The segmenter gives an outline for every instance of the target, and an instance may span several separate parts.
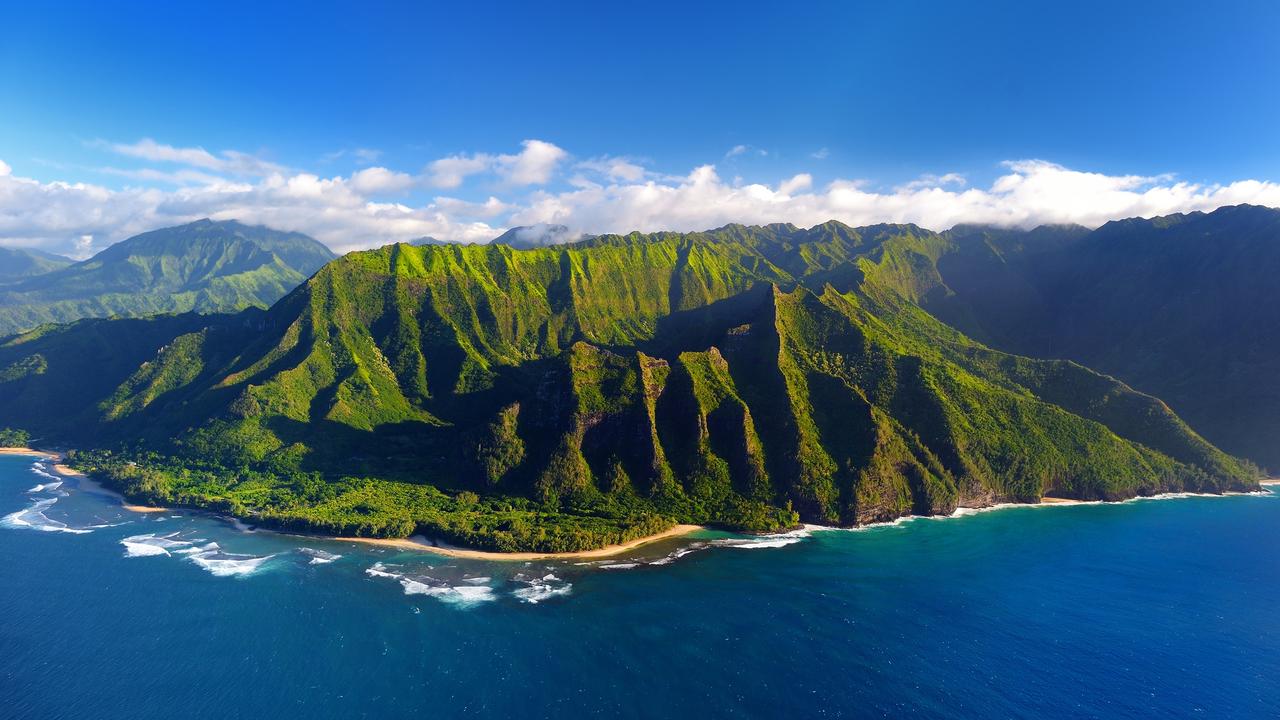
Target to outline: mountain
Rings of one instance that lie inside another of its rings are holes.
[[[558,224],[551,224],[541,223],[529,226],[520,226],[512,228],[491,241],[494,244],[506,245],[518,249],[530,249],[565,244],[590,238],[579,233],[574,233],[566,226]]]
[[[408,244],[415,245],[447,245],[452,244],[447,241],[441,240],[431,236],[422,236],[422,237],[409,241]]]
[[[74,264],[73,260],[57,255],[33,249],[0,247],[0,283],[47,273]]]
[[[1040,357],[1065,357],[1114,375],[1130,385],[1163,398],[1209,440],[1231,452],[1280,471],[1280,305],[1270,301],[1280,274],[1280,209],[1238,205],[1213,211],[1111,222],[1092,232],[1079,228],[1041,228],[1028,232],[969,227],[952,229],[933,267],[938,284],[918,298],[925,309],[974,338],[1007,351]]]
[[[1034,502],[1044,495],[1114,499],[1174,490],[1218,491],[1256,488],[1256,473],[1200,437],[1159,400],[1068,360],[1034,360],[989,349],[942,323],[915,303],[943,285],[934,269],[952,241],[908,224],[855,229],[829,222],[813,228],[732,225],[705,233],[603,236],[574,244],[521,251],[501,244],[444,247],[395,245],[338,258],[268,310],[210,317],[184,315],[144,320],[88,320],[21,335],[0,345],[0,426],[21,427],[42,440],[113,451],[78,454],[76,463],[138,500],[208,507],[274,526],[336,533],[402,536],[419,532],[493,550],[575,550],[631,539],[682,521],[770,531],[806,522],[852,525],[1004,501]]]
[[[85,261],[26,278],[0,283],[0,337],[50,322],[66,322],[85,317],[138,316],[164,312],[224,312],[272,304],[335,256],[323,245],[300,233],[287,233],[231,221],[214,222],[207,219],[184,225],[140,234],[116,244]]]

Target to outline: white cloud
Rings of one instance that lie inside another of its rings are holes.
[[[560,162],[567,157],[567,152],[553,144],[539,140],[526,140],[522,142],[523,150],[515,155],[502,155],[498,157],[498,175],[509,184],[521,186],[547,183]]]
[[[738,144],[725,153],[725,159],[729,159],[750,153],[763,157],[769,154],[767,150],[760,148],[756,148],[750,145]]]
[[[505,203],[491,195],[487,200],[481,203],[467,201],[449,197],[437,197],[434,201],[434,206],[444,213],[462,217],[474,217],[491,218],[508,213],[516,209],[516,206]]]
[[[808,226],[834,219],[853,225],[910,221],[939,231],[963,222],[1022,226],[1074,222],[1093,227],[1112,219],[1211,209],[1244,202],[1280,207],[1280,184],[1247,179],[1222,185],[1183,182],[1168,176],[1110,175],[1075,170],[1037,159],[1005,162],[1003,174],[987,187],[970,187],[959,174],[927,175],[889,190],[879,190],[862,180],[838,179],[818,187],[810,174],[802,172],[771,185],[721,177],[713,165],[703,165],[682,176],[660,175],[621,157],[605,156],[578,163],[569,182],[525,191],[519,188],[551,181],[569,154],[553,144],[530,140],[518,154],[454,156],[435,161],[422,179],[381,166],[366,168],[347,177],[279,172],[238,180],[223,179],[193,163],[209,161],[198,148],[175,148],[154,143],[144,147],[160,162],[184,162],[177,171],[146,168],[119,172],[140,180],[168,180],[177,186],[112,188],[77,182],[44,182],[20,176],[0,160],[0,244],[84,255],[139,232],[202,218],[234,219],[308,233],[341,252],[429,235],[446,240],[485,242],[512,225],[563,224],[575,233],[705,229],[731,222],[755,223],[788,222]],[[464,197],[413,198],[409,191],[425,182],[449,188],[480,172],[506,182],[502,191],[483,200]],[[232,156],[222,152],[213,160],[232,162]],[[393,194],[400,194],[399,202],[385,202]]]
[[[154,162],[170,163],[241,176],[260,176],[285,171],[282,166],[264,160],[250,154],[234,150],[225,150],[216,155],[200,147],[178,147],[159,143],[149,138],[144,138],[134,143],[111,143],[97,140],[89,145],[121,155]]]
[[[818,150],[809,154],[811,158],[819,160],[823,160],[829,157],[830,152],[828,148],[823,147]]]
[[[926,174],[894,189],[899,192],[907,192],[934,187],[945,187],[950,186],[963,187],[968,183],[964,175],[957,173],[947,173],[943,175]]]
[[[371,164],[377,161],[383,154],[381,150],[369,148],[355,148],[351,153],[359,163],[366,164]]]
[[[460,186],[467,177],[487,171],[491,166],[494,160],[494,156],[483,154],[474,155],[457,155],[439,159],[432,162],[428,167],[428,182],[438,188],[452,189]]]
[[[352,175],[350,181],[353,190],[359,194],[370,195],[381,193],[393,193],[405,191],[414,184],[413,178],[407,174],[399,172],[395,172],[383,167],[371,167],[358,171]]]
[[[576,168],[602,175],[609,179],[622,180],[633,182],[639,181],[647,175],[644,167],[628,158],[622,157],[602,156],[580,162],[575,165]]]
[[[792,195],[802,191],[810,189],[812,185],[812,176],[806,173],[801,173],[779,184],[777,192],[782,195]]]
[[[547,183],[559,164],[568,157],[568,153],[554,144],[534,139],[522,141],[522,149],[520,153],[495,155],[483,153],[450,156],[433,161],[427,167],[427,181],[437,188],[450,189],[459,187],[469,176],[492,172],[507,185],[523,186]]]
[[[1248,180],[1222,185],[1205,185],[1173,181],[1166,177],[1114,176],[1076,171],[1047,162],[1032,160],[1006,163],[1009,172],[995,181],[990,189],[944,187],[957,185],[956,176],[940,176],[937,183],[905,186],[889,192],[876,192],[860,181],[837,180],[817,191],[805,192],[804,181],[793,178],[776,186],[725,183],[711,166],[702,166],[677,182],[653,182],[582,187],[564,193],[535,193],[525,209],[512,214],[510,224],[561,223],[586,233],[702,229],[733,222],[754,223],[789,222],[808,226],[833,219],[855,225],[889,222],[913,222],[939,231],[960,223],[987,223],[1028,227],[1046,223],[1072,222],[1093,227],[1113,219],[1136,216],[1144,217],[1244,203],[1280,206],[1280,184]]]

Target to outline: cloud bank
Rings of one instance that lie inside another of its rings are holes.
[[[341,252],[427,236],[458,242],[486,242],[514,224],[561,223],[577,233],[710,229],[727,223],[791,222],[805,227],[834,219],[853,225],[906,221],[939,231],[964,222],[1027,227],[1048,223],[1077,223],[1092,227],[1113,219],[1200,210],[1241,203],[1280,206],[1280,184],[1250,179],[1214,185],[1184,182],[1168,176],[1109,175],[1075,170],[1041,160],[1009,161],[989,188],[970,187],[958,173],[926,176],[891,189],[878,190],[859,180],[838,179],[818,186],[807,172],[763,184],[723,179],[714,165],[702,165],[683,175],[658,174],[631,158],[606,156],[575,161],[566,150],[543,140],[526,140],[518,152],[443,156],[414,174],[376,165],[333,177],[292,170],[245,153],[174,147],[146,139],[132,144],[102,144],[108,152],[162,165],[116,172],[123,176],[172,186],[111,188],[82,182],[45,182],[19,176],[0,159],[0,245],[35,247],[82,257],[139,232],[202,218],[233,219],[307,233]],[[444,190],[454,193],[470,183],[488,183],[479,200],[434,194]]]

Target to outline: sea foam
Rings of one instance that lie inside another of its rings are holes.
[[[247,577],[260,571],[276,555],[257,556],[224,552],[215,541],[199,548],[194,552],[187,555],[188,559],[215,576],[222,577],[236,576],[241,577]]]
[[[91,532],[93,528],[76,528],[59,521],[53,520],[45,515],[45,511],[57,503],[58,497],[36,500],[31,506],[9,514],[0,519],[0,527],[15,529],[28,529],[49,532],[62,532],[76,534],[85,534]]]
[[[309,557],[309,564],[314,565],[321,565],[331,563],[341,558],[342,555],[328,552],[311,548],[301,547],[299,552]]]
[[[189,551],[193,541],[177,539],[177,533],[172,533],[165,535],[158,535],[151,533],[124,538],[120,542],[126,549],[125,557],[138,557],[167,556],[174,552],[184,552],[184,548]]]
[[[455,585],[426,576],[411,576],[391,569],[379,561],[365,570],[366,574],[372,577],[395,579],[401,584],[405,595],[425,595],[436,599],[447,604],[462,608],[470,607],[497,599],[492,587],[486,585],[465,584]],[[487,582],[490,578],[482,578]]]

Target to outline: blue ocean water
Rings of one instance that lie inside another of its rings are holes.
[[[816,531],[762,539],[705,533],[597,564],[465,562],[398,550],[245,531],[215,518],[181,513],[134,514],[107,498],[45,476],[35,457],[0,457],[0,718],[219,718],[684,717],[1276,718],[1280,707],[1280,495],[1148,500],[1121,504],[1009,509],[858,531]]]

